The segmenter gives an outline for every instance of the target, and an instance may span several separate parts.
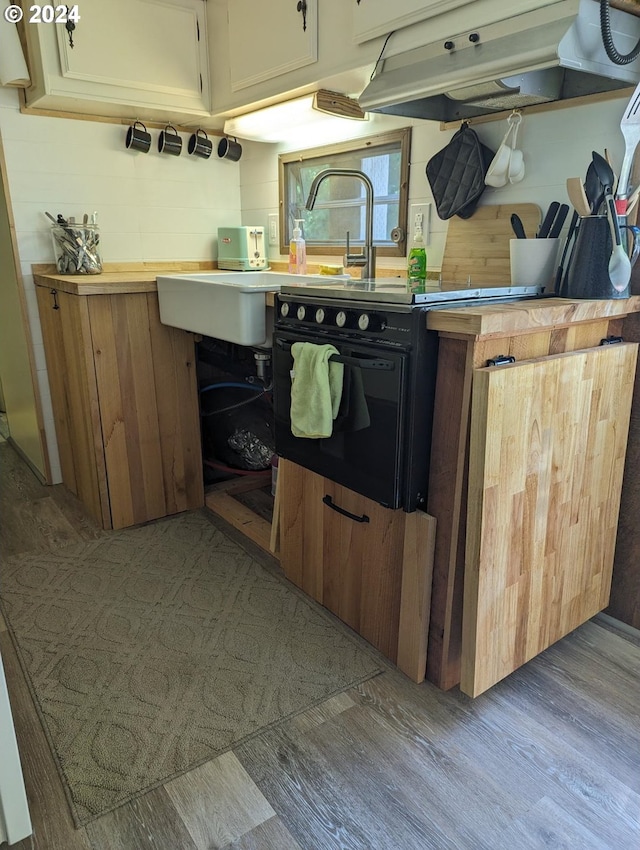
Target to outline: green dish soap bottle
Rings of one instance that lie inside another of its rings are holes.
[[[426,282],[427,270],[427,260],[422,228],[422,222],[416,222],[413,244],[408,257],[408,268],[407,273],[409,289],[414,292],[424,292]]]

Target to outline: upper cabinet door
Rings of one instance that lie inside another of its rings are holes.
[[[392,0],[352,0],[354,7],[354,42],[360,43],[427,19],[444,12],[448,12],[460,6],[474,2],[474,0]]]
[[[42,67],[35,85],[27,94],[29,104],[65,109],[65,100],[74,102],[73,111],[99,110],[107,114],[118,114],[115,104],[142,108],[141,114],[148,114],[150,110],[171,110],[177,114],[202,114],[210,111],[210,103],[205,11],[203,0],[111,0],[107,3],[96,0],[85,0],[79,7],[80,18],[73,32],[73,47],[64,25],[41,24],[27,26],[27,35],[31,37],[30,54],[40,60]]]
[[[231,90],[238,91],[317,61],[317,0],[272,0],[268,3],[251,0],[228,0],[230,70]]]

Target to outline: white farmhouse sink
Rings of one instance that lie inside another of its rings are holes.
[[[335,283],[336,277],[315,275],[305,276],[274,272],[201,272],[199,273],[161,275],[157,277],[160,318],[164,324],[242,345],[264,345],[268,336],[266,313],[266,292],[279,292],[281,285],[289,283],[304,284],[305,280],[317,286],[320,280],[328,285]]]

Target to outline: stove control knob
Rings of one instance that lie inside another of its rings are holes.
[[[315,320],[317,324],[323,324],[327,316],[326,311],[322,308],[318,308],[315,313]]]
[[[290,309],[290,305],[288,302],[284,302],[281,306],[280,311],[281,316],[286,317],[289,315]]]
[[[298,306],[297,315],[298,320],[303,321],[305,318],[306,312],[306,308],[302,305]]]
[[[358,319],[358,328],[363,331],[375,332],[383,330],[384,324],[380,316],[375,314],[361,313]]]
[[[347,323],[347,313],[341,309],[336,315],[335,320],[336,325],[341,328],[345,327]]]

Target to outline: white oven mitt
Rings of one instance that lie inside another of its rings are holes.
[[[516,148],[517,132],[523,116],[519,113],[514,111],[507,120],[509,126],[494,158],[490,165],[485,178],[485,185],[497,188],[504,186],[508,183],[515,183],[521,181],[525,175],[524,160],[522,151]]]

